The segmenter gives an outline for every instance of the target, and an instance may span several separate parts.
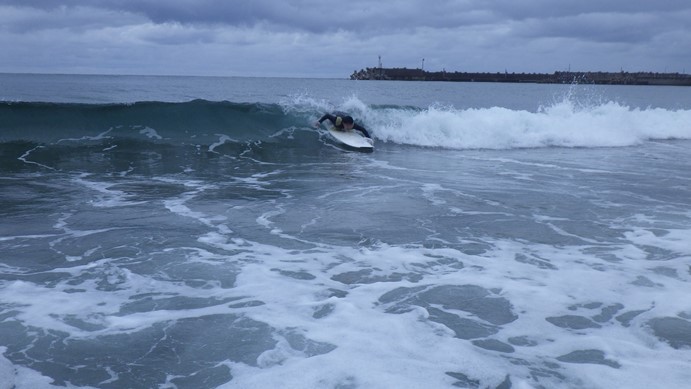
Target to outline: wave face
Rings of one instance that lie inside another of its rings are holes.
[[[647,109],[633,108],[614,102],[583,106],[567,99],[533,112],[496,107],[484,108],[456,109],[452,107],[432,106],[426,109],[397,106],[368,106],[356,98],[351,98],[335,109],[346,110],[362,120],[365,126],[371,129],[377,139],[397,144],[458,149],[500,149],[546,147],[600,147],[627,146],[653,139],[691,139],[691,110]],[[291,102],[278,104],[239,103],[198,100],[180,103],[158,102],[140,102],[128,104],[19,103],[0,103],[0,128],[2,141],[25,140],[47,143],[79,139],[93,139],[107,130],[109,136],[138,137],[142,135],[155,138],[153,130],[163,139],[183,141],[191,137],[214,133],[223,133],[238,140],[261,140],[287,128],[307,126],[327,108],[316,101],[296,98]]]
[[[286,114],[280,105],[205,101],[196,100],[182,103],[156,102],[140,102],[129,104],[21,103],[0,103],[0,162],[11,169],[22,169],[28,166],[68,171],[127,170],[127,166],[143,165],[161,168],[165,171],[203,163],[207,154],[235,156],[246,151],[248,147],[260,149],[268,144],[274,144],[273,148],[282,148],[281,139],[289,139],[296,126],[304,126],[306,120],[296,115]],[[315,146],[319,138],[315,135],[310,141],[303,141],[301,146]]]
[[[292,97],[280,103],[240,103],[224,101],[195,100],[187,102],[140,102],[128,104],[100,104],[5,102],[0,104],[0,140],[6,165],[20,162],[48,166],[63,155],[129,153],[155,151],[167,147],[169,154],[197,158],[200,152],[212,152],[227,155],[235,155],[245,152],[248,147],[259,153],[274,154],[297,148],[306,153],[329,141],[322,130],[316,130],[310,125],[325,111],[340,110],[349,112],[368,128],[381,147],[400,145],[449,149],[504,149],[558,147],[616,147],[636,145],[649,140],[691,139],[691,110],[657,108],[639,109],[613,102],[583,105],[566,98],[534,112],[497,107],[460,109],[436,105],[424,108],[395,105],[367,105],[354,96],[337,106],[330,106],[320,101],[303,97]]]
[[[157,138],[153,131],[165,135],[158,135],[161,139],[166,138],[173,142],[180,141],[193,136],[216,132],[231,134],[239,139],[246,140],[268,135],[267,130],[286,127],[297,124],[294,118],[285,115],[279,105],[223,102],[215,102],[202,100],[179,103],[159,102],[139,102],[131,104],[93,104],[20,102],[0,104],[0,114],[3,118],[3,122],[0,126],[3,140],[27,140],[47,143],[79,139],[92,140],[107,131],[109,136],[132,137],[136,138],[140,135],[150,138]]]

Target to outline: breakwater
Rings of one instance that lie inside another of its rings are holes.
[[[627,85],[662,85],[691,86],[691,75],[678,73],[630,72],[585,72],[559,71],[552,73],[519,73],[499,72],[495,73],[463,72],[449,72],[445,71],[431,72],[420,69],[394,68],[366,68],[352,73],[350,79],[354,80],[390,80],[413,81],[441,81],[464,82],[495,82],[518,83],[571,83],[594,84]]]

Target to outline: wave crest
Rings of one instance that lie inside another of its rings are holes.
[[[433,106],[423,110],[405,109],[385,109],[378,113],[370,113],[366,115],[372,124],[374,134],[381,140],[400,144],[457,149],[499,149],[553,147],[611,147],[636,145],[647,140],[668,139],[691,139],[691,110],[635,109],[613,102],[587,107],[583,107],[566,100],[533,112],[496,107],[459,110],[452,107]]]

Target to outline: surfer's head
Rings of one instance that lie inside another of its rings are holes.
[[[350,116],[344,116],[342,119],[342,123],[344,127],[345,128],[349,130],[353,128],[354,122],[353,118]]]

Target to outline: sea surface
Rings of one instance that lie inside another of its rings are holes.
[[[691,384],[691,88],[671,87],[360,81],[325,79],[97,76],[0,74],[0,388],[457,388],[689,388]],[[347,111],[374,136],[376,149],[368,154],[344,148],[312,124],[324,113],[335,110]]]

